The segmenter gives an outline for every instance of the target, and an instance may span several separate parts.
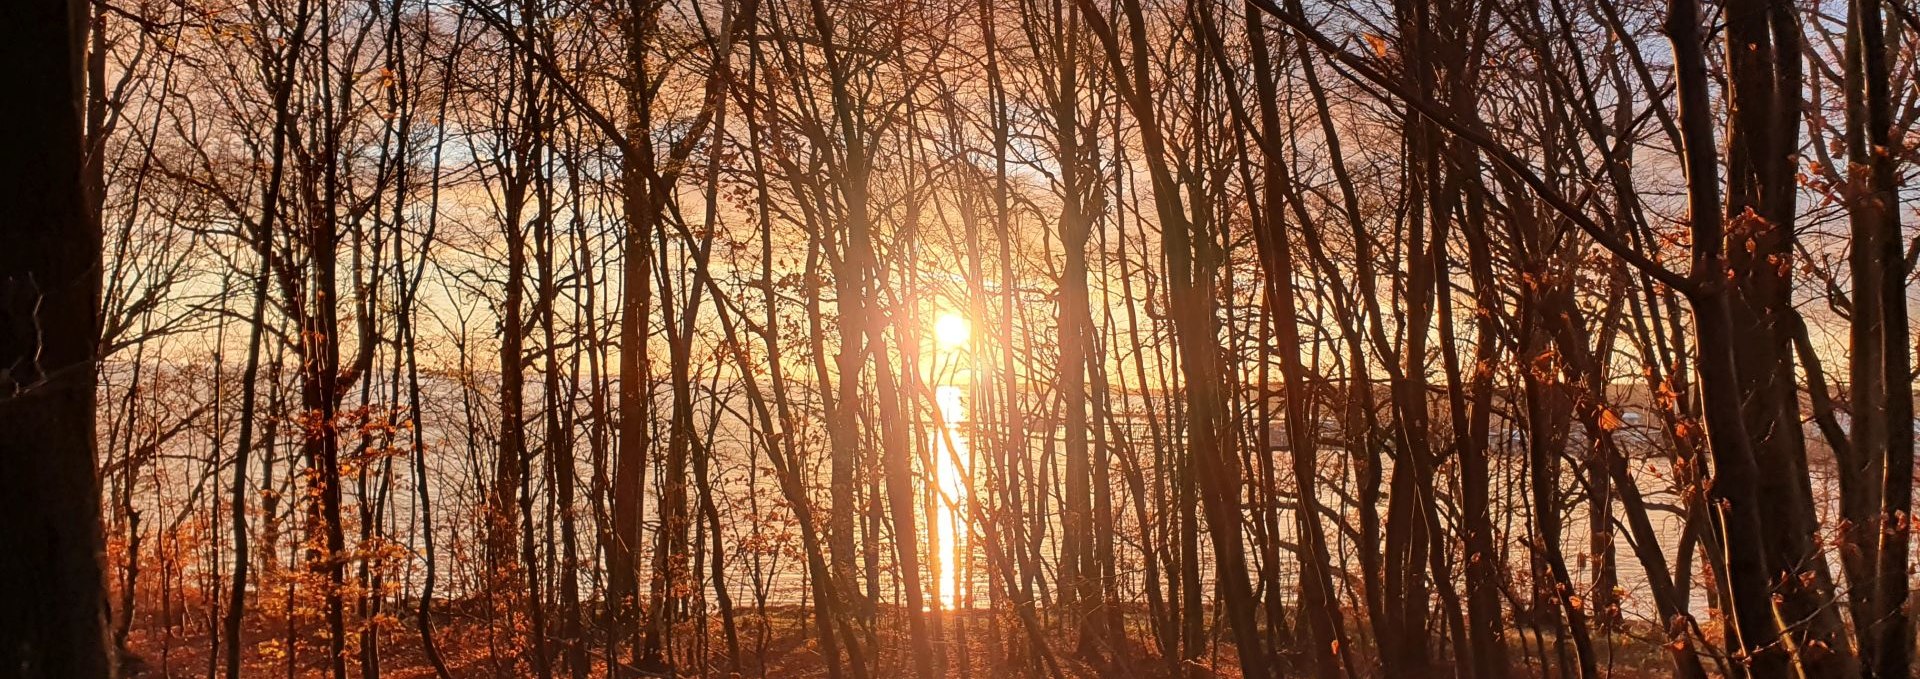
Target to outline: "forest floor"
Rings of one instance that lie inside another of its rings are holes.
[[[676,627],[682,677],[811,679],[828,675],[808,617],[797,607],[770,608],[764,618],[747,610],[735,619],[741,661],[735,671],[720,620],[710,619],[704,634],[693,621]],[[994,620],[986,610],[963,613],[946,612],[937,617],[935,653],[939,676],[950,678],[1048,677],[1044,662],[1025,653],[1025,635],[1015,619]],[[123,675],[129,679],[166,679],[223,676],[206,615],[175,614],[173,626],[159,625],[162,615],[142,616],[129,631]],[[435,615],[435,643],[451,677],[540,677],[523,648],[527,639],[498,632],[474,606],[447,606]],[[321,620],[302,621],[289,630],[283,619],[272,625],[256,616],[248,621],[241,673],[244,677],[299,679],[330,676]],[[1126,667],[1075,652],[1072,638],[1056,633],[1048,641],[1061,679],[1121,678],[1150,679],[1175,676],[1175,668],[1149,646],[1144,629],[1130,630]],[[1671,664],[1653,636],[1630,625],[1599,646],[1602,677],[1634,679],[1670,676]],[[436,677],[410,613],[400,618],[382,618],[378,663],[381,679],[430,679]],[[1558,677],[1554,636],[1521,629],[1509,631],[1509,659],[1516,677]],[[873,679],[911,676],[912,664],[906,620],[883,610],[875,635],[880,649]],[[1218,638],[1181,673],[1187,677],[1240,678],[1234,647]],[[551,677],[571,677],[559,641],[550,639]],[[350,633],[347,676],[365,677],[357,636]],[[586,648],[590,677],[606,677],[604,647]],[[1024,657],[1012,665],[993,661],[1017,646]]]

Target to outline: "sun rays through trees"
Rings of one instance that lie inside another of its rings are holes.
[[[0,675],[35,677],[1047,677],[1892,679],[1913,676],[1913,235],[1920,12],[1909,0],[973,0],[25,0],[6,14],[7,215],[0,217],[0,582]]]

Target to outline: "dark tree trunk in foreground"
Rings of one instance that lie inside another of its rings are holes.
[[[1728,645],[1748,655],[1748,672],[1757,679],[1784,677],[1790,672],[1786,656],[1775,644],[1781,634],[1773,615],[1764,555],[1758,475],[1751,439],[1742,418],[1734,348],[1738,342],[1729,306],[1729,291],[1713,126],[1707,98],[1708,89],[1699,3],[1694,0],[1672,1],[1665,29],[1674,47],[1692,234],[1692,284],[1688,296],[1698,324],[1699,367],[1707,442],[1711,453],[1713,521],[1724,550],[1719,556],[1733,599],[1725,604],[1733,612],[1726,633]]]
[[[1322,523],[1322,507],[1316,478],[1319,426],[1312,415],[1312,389],[1301,358],[1302,347],[1297,314],[1300,307],[1294,291],[1296,268],[1282,208],[1290,192],[1288,171],[1279,141],[1285,133],[1278,109],[1277,92],[1262,14],[1249,6],[1246,11],[1247,38],[1253,54],[1264,167],[1264,210],[1256,237],[1266,275],[1263,290],[1269,308],[1280,317],[1275,321],[1275,350],[1279,355],[1285,391],[1285,431],[1297,499],[1296,532],[1301,547],[1300,606],[1311,644],[1307,650],[1317,678],[1336,679],[1344,668],[1351,672],[1350,658],[1344,651],[1346,637],[1337,591],[1333,587],[1333,561]]]
[[[89,213],[82,171],[80,38],[84,3],[51,0],[11,3],[0,16],[0,104],[1,115],[14,127],[0,142],[0,191],[8,210],[0,225],[0,337],[0,432],[0,538],[0,646],[0,674],[28,678],[106,678],[113,668],[106,648],[99,495],[95,474],[94,404],[101,279],[100,231]]]
[[[1851,600],[1865,676],[1887,679],[1913,676],[1914,633],[1908,604],[1910,524],[1899,517],[1911,515],[1914,445],[1911,342],[1907,312],[1908,263],[1904,255],[1899,211],[1898,176],[1890,143],[1893,129],[1887,36],[1880,2],[1862,0],[1851,3],[1846,55],[1847,147],[1851,181],[1865,180],[1865,187],[1852,187],[1853,273],[1853,412],[1857,427],[1850,458],[1835,454],[1842,466],[1843,512],[1853,525],[1857,550],[1846,551]]]

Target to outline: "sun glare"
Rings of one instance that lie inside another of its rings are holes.
[[[964,345],[969,341],[971,333],[970,322],[962,315],[951,312],[945,312],[940,315],[936,321],[934,328],[935,337],[941,348],[956,348]]]
[[[965,515],[969,492],[966,476],[967,442],[960,424],[967,418],[960,388],[949,385],[942,385],[936,388],[936,401],[940,411],[943,431],[936,433],[932,443],[938,487],[938,506],[929,509],[935,514],[936,528],[934,539],[935,569],[939,606],[949,610],[959,608],[970,600],[965,591],[968,584],[961,575],[963,568],[963,545],[969,533]]]

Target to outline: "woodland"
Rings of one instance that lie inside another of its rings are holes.
[[[1920,248],[1914,173],[1920,166],[1920,9],[1909,0],[11,0],[0,13],[0,473],[0,677],[42,678],[885,677],[1894,679],[1914,676],[1914,271]]]

